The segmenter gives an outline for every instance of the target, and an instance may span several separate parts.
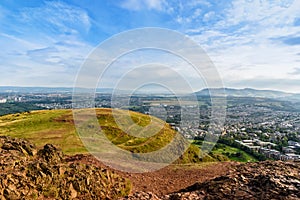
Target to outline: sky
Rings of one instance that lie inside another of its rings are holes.
[[[79,71],[85,60],[96,47],[104,41],[122,32],[137,28],[152,27],[165,28],[177,31],[190,38],[202,47],[214,64],[220,76],[225,87],[244,88],[269,89],[300,93],[300,0],[189,0],[113,0],[70,0],[52,1],[32,0],[22,1],[0,0],[0,86],[35,86],[58,87],[72,87]],[[120,71],[116,65],[110,69],[111,73],[107,75],[105,87],[109,87],[111,83],[115,83],[121,76]],[[136,70],[137,75],[133,79],[143,79],[144,74],[150,74],[153,68],[149,67],[150,71]],[[178,87],[170,73],[158,73],[162,79],[173,81],[174,87]],[[193,79],[193,74],[186,70],[187,66],[181,66],[186,78]],[[201,85],[193,82],[195,90],[205,87],[200,79]],[[123,61],[134,60],[134,56],[130,55]],[[145,58],[154,54],[148,52],[144,53]],[[176,65],[173,61],[170,65]],[[120,74],[119,78],[116,74]]]

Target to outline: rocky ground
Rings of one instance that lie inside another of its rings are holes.
[[[158,171],[140,174],[122,172],[113,170],[103,165],[100,161],[89,155],[84,155],[66,156],[53,145],[45,145],[43,149],[37,150],[34,145],[24,140],[0,136],[0,200],[10,199],[124,199],[134,200],[139,199],[166,200],[205,199],[300,199],[300,163],[292,162],[268,161],[256,163],[250,163],[240,164],[233,162],[205,163],[198,165],[171,165]]]
[[[156,195],[161,196],[168,194],[173,193],[189,186],[198,182],[203,182],[215,178],[219,176],[224,175],[231,169],[239,163],[233,162],[203,162],[205,163],[195,164],[172,165],[153,172],[143,173],[128,173],[120,171],[113,171],[118,174],[130,180],[132,184],[132,189],[131,193],[140,192],[140,191],[147,192],[151,192]],[[80,163],[84,163],[89,165],[100,166],[98,167],[109,169],[105,166],[99,161],[92,156],[88,155],[79,155],[75,156],[71,156],[66,160],[69,162]]]
[[[221,176],[213,180],[202,183],[197,183],[173,195],[169,195],[170,199],[183,196],[187,194],[201,194],[198,196],[205,196],[205,199],[300,199],[300,163],[290,163],[278,161],[267,161],[263,162],[242,164],[236,167],[236,169],[225,176]]]
[[[300,199],[300,163],[275,161],[263,161],[265,162],[249,163],[238,165],[226,175],[218,177],[214,179],[203,182],[199,182],[177,192],[166,195],[159,196],[151,192],[137,192],[123,199],[128,199],[132,200],[139,199],[166,200],[185,200],[204,199],[208,200],[211,199],[215,200],[222,199],[263,199],[267,200],[276,199]]]
[[[25,140],[0,136],[0,199],[58,199],[114,199],[129,194],[131,186],[127,180],[107,169],[96,166],[78,163],[66,162],[63,153],[52,145],[45,145],[43,149],[37,150],[34,145]]]

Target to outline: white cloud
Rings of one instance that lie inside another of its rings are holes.
[[[0,36],[6,39],[5,41],[4,39],[5,43],[6,43],[8,39],[9,40],[16,43],[18,47],[14,49],[20,49],[18,48],[24,46],[27,47],[36,48],[37,46],[34,42],[30,42],[24,39],[16,37],[16,36],[11,35],[3,33],[0,33]],[[11,48],[14,47],[15,47],[15,45],[11,45],[7,44],[7,46]]]
[[[6,47],[0,54],[1,63],[0,66],[1,70],[0,81],[0,85],[16,85],[39,86],[69,86],[73,85],[74,79],[76,76],[77,71],[84,60],[84,56],[91,50],[91,47],[84,43],[74,46],[61,46],[48,40],[48,46],[43,46],[47,43],[45,40],[43,44],[26,42],[20,44],[20,39],[14,39],[14,37],[6,37],[2,44]],[[0,40],[4,37],[0,36]]]
[[[166,3],[164,0],[142,0],[144,1],[138,0],[126,0],[121,3],[121,7],[122,7],[129,10],[134,10],[136,11],[145,9],[152,10],[163,11],[165,7]]]
[[[213,11],[211,11],[207,13],[203,16],[203,21],[205,22],[209,21],[215,16],[215,12]]]
[[[273,80],[291,79],[291,81],[286,81],[280,89],[286,88],[300,91],[299,83],[288,88],[287,84],[295,84],[298,79],[294,80],[295,76],[291,77],[291,73],[295,67],[299,66],[299,59],[300,45],[289,45],[285,44],[282,38],[299,37],[300,31],[300,26],[294,26],[295,19],[299,18],[300,8],[300,1],[263,1],[255,0],[251,1],[241,0],[234,0],[230,7],[219,11],[216,15],[221,15],[224,17],[215,23],[210,22],[208,26],[195,27],[186,32],[206,50],[217,67],[223,78],[223,80],[228,87],[236,87],[238,83],[242,85],[244,79],[246,83],[251,83],[256,88],[260,84],[253,84],[255,80]],[[211,11],[207,11],[205,15],[209,16]],[[213,18],[206,18],[209,23],[212,19]],[[279,84],[274,84],[274,90]],[[263,81],[258,82],[263,84]]]
[[[145,4],[151,9],[161,10],[163,9],[164,1],[162,0],[145,0]]]
[[[194,12],[194,14],[192,16],[193,19],[195,19],[199,17],[201,15],[202,11],[201,9],[197,8]]]
[[[32,28],[38,25],[40,29],[43,27],[49,31],[53,31],[55,32],[59,31],[64,32],[68,32],[72,34],[76,33],[79,31],[83,30],[86,32],[88,32],[91,26],[90,19],[86,11],[82,10],[83,9],[77,7],[71,6],[62,2],[53,1],[45,2],[45,5],[40,7],[34,8],[26,8],[22,9],[20,16],[21,20],[29,25],[33,26]]]
[[[251,1],[243,0],[234,0],[232,3],[232,7],[226,10],[227,16],[226,15],[227,20],[224,23],[226,22],[226,26],[230,26],[238,24],[242,22],[253,22],[259,24],[264,24],[270,26],[276,26],[279,22],[279,24],[286,23],[290,23],[290,19],[295,17],[295,11],[300,9],[294,8],[298,5],[297,1],[289,1],[285,3],[282,1],[271,1],[267,0],[265,1],[255,0]],[[271,24],[267,23],[269,22],[274,22]]]
[[[300,67],[296,67],[293,69],[294,70],[289,73],[291,75],[297,76],[295,75],[300,75]]]
[[[0,85],[17,85],[40,86],[69,86],[73,85],[74,79],[79,68],[84,60],[86,55],[91,51],[92,46],[83,40],[82,36],[88,32],[91,26],[90,18],[85,10],[62,2],[52,1],[47,1],[39,7],[28,7],[22,8],[17,12],[13,12],[10,16],[9,20],[3,22],[0,37],[1,41],[0,61],[1,59],[0,67],[2,71],[0,78]]]

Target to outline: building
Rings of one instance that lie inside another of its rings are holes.
[[[7,101],[7,99],[0,99],[0,103],[6,103]]]

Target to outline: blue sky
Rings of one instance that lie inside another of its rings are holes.
[[[225,86],[238,88],[251,87],[261,89],[274,89],[300,93],[300,0],[268,0],[264,1],[254,0],[193,0],[189,1],[179,0],[174,1],[160,0],[117,0],[113,1],[85,0],[46,1],[36,0],[20,1],[0,0],[0,70],[0,85],[27,86],[67,86],[72,87],[78,71],[84,60],[97,45],[112,36],[126,30],[147,27],[159,27],[172,29],[189,36],[205,50],[219,71]]]

